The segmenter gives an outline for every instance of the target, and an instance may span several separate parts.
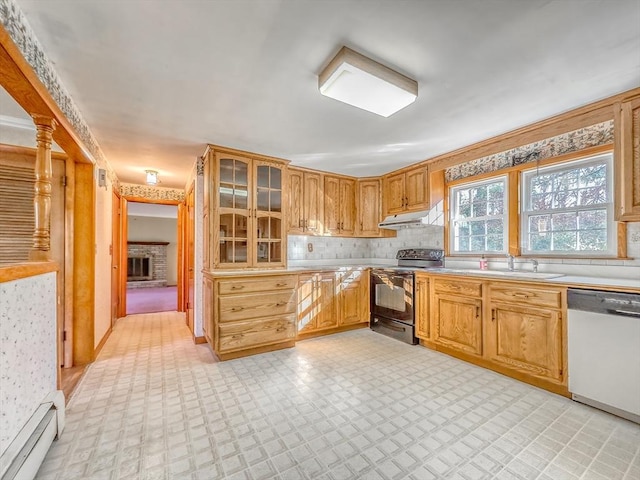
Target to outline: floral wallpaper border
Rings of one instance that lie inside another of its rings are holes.
[[[604,122],[579,129],[553,137],[481,158],[445,169],[445,177],[447,182],[480,174],[493,172],[504,168],[545,159],[585,149],[591,147],[612,143],[614,139],[614,130],[613,119]]]
[[[0,0],[0,22],[7,31],[13,41],[18,47],[25,59],[33,69],[39,79],[47,89],[58,106],[71,124],[99,167],[106,169],[113,184],[118,185],[118,178],[103,153],[99,145],[77,107],[63,85],[59,77],[27,21],[25,16],[14,0]]]
[[[133,184],[120,183],[120,194],[124,196],[143,198],[149,200],[169,200],[182,202],[185,198],[185,191],[181,189],[177,189],[162,187]]]

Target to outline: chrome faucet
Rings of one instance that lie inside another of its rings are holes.
[[[538,261],[535,259],[530,259],[531,262],[533,266],[533,272],[536,273],[537,273],[538,269]]]
[[[515,270],[514,261],[515,257],[513,255],[509,254],[507,254],[507,266],[509,271],[513,271]]]

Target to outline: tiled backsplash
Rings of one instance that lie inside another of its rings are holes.
[[[289,235],[288,240],[288,259],[292,261],[300,261],[336,259],[368,259],[372,258],[387,259],[394,259],[398,249],[418,247],[429,248],[442,248],[443,236],[443,227],[437,226],[427,226],[415,228],[400,229],[396,238],[342,238]],[[308,244],[312,245],[313,251],[309,253]]]
[[[288,259],[293,262],[301,262],[339,259],[375,259],[386,260],[395,259],[396,251],[402,248],[444,248],[444,229],[440,226],[425,226],[398,230],[397,238],[339,238],[289,235],[288,240]],[[573,275],[619,278],[638,278],[640,284],[640,222],[627,224],[627,254],[630,260],[602,259],[580,259],[576,258],[538,259],[539,271],[561,273]],[[446,266],[456,268],[477,268],[479,258],[461,258],[446,258]],[[489,259],[489,268],[506,269],[506,259]],[[522,270],[532,270],[532,264],[518,258],[515,267]],[[313,247],[313,252],[307,251],[310,243]]]

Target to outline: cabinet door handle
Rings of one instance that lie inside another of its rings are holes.
[[[299,219],[298,226],[299,228],[303,228],[303,220],[301,219]]]
[[[287,283],[278,283],[277,282],[276,287],[283,287],[287,286]]]
[[[496,310],[497,309],[493,308],[491,310],[491,318],[492,322],[495,322],[496,318]]]
[[[231,287],[231,290],[239,290],[244,288],[244,286],[240,285],[235,285]]]
[[[234,307],[230,310],[233,312],[236,312],[244,310],[244,308],[242,307]]]
[[[476,306],[476,318],[479,318],[480,316],[480,307]]]
[[[513,293],[512,297],[528,299],[529,297],[529,295],[528,294],[520,293]]]
[[[281,307],[286,305],[286,302],[279,302],[274,306],[279,307]]]

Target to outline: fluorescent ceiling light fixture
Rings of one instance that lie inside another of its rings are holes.
[[[348,104],[382,116],[388,117],[415,101],[418,93],[418,87],[417,82],[346,47],[341,49],[319,76],[319,91],[324,95]]]
[[[145,170],[146,174],[146,183],[149,185],[157,185],[158,181],[158,172],[153,170]]]

